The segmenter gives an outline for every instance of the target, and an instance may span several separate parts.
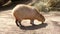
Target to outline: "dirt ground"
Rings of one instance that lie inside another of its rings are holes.
[[[52,13],[52,11],[48,13],[42,13],[44,12],[40,13],[44,15],[42,16],[44,16],[46,20],[45,20],[44,24],[42,24],[35,26],[31,26],[31,23],[30,25],[28,20],[26,21],[22,21],[22,24],[27,26],[23,27],[17,27],[15,23],[15,20],[12,14],[12,10],[3,10],[5,11],[0,11],[0,34],[60,34],[60,12],[58,11],[59,12],[53,11]],[[36,20],[35,22],[37,23]],[[24,22],[25,22],[25,23],[24,24]]]

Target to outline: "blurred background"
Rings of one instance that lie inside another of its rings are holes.
[[[39,10],[46,11],[55,10],[53,9],[59,10],[60,8],[60,0],[0,0],[0,7],[9,7],[13,8],[10,6],[16,6],[18,4],[23,4],[30,5],[35,7]]]

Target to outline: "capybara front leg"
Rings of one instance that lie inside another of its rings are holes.
[[[43,21],[42,24],[44,24]]]

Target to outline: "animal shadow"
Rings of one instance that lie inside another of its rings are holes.
[[[18,28],[25,30],[33,30],[45,27],[47,26],[47,23],[43,23],[45,24],[41,24],[33,26],[21,26]]]

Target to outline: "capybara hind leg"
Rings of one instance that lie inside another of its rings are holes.
[[[18,26],[18,21],[17,18],[15,22],[18,27],[19,25]]]
[[[34,20],[32,20],[31,19],[30,24],[35,25],[34,22]]]
[[[19,24],[19,26],[22,26],[21,21],[20,19]]]
[[[20,21],[16,20],[16,25],[19,26],[17,27],[22,26],[21,23],[21,19]]]

